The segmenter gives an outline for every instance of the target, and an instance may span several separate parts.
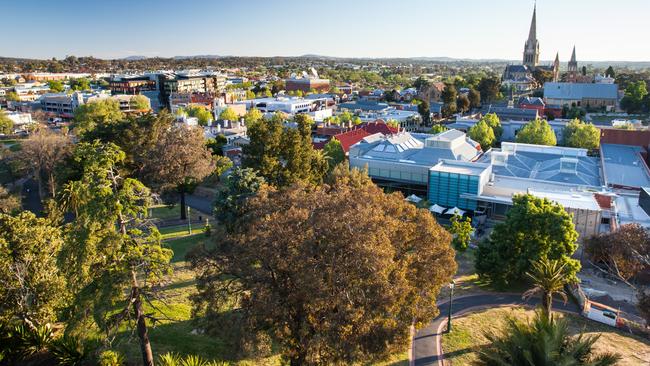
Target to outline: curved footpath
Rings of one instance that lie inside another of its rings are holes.
[[[440,312],[439,316],[432,321],[427,327],[421,329],[414,335],[412,345],[412,352],[410,364],[415,366],[436,365],[443,366],[442,362],[444,355],[441,349],[441,336],[446,324],[448,316],[448,302],[438,304]],[[524,305],[535,306],[540,303],[540,299],[534,298],[527,300],[522,300],[521,294],[501,294],[487,293],[485,294],[464,296],[453,299],[452,313],[452,317],[480,309],[491,308],[509,305]],[[569,312],[578,313],[578,308],[571,302],[564,303],[564,302],[555,301],[553,305],[554,309]],[[452,321],[452,331],[453,329],[453,319]]]

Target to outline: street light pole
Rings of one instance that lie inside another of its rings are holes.
[[[449,305],[448,312],[448,317],[447,332],[451,334],[452,326],[451,321],[452,317],[452,313],[453,295],[455,285],[455,281],[453,279],[452,281],[449,285],[450,291]]]
[[[190,207],[188,204],[187,209],[187,213],[188,229],[190,236],[192,233],[191,222]]]

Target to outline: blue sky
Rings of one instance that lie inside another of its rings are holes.
[[[1,0],[3,34],[0,43],[0,56],[47,58],[70,55],[114,58],[134,55],[163,56],[208,54],[254,56],[290,56],[306,54],[352,57],[394,57],[443,56],[465,58],[487,58],[520,59],[530,22],[534,1],[527,0],[264,0]],[[551,60],[559,50],[561,60],[566,61],[575,43],[578,59],[594,61],[611,60],[650,61],[650,49],[648,45],[647,16],[650,12],[650,0],[538,0],[538,33],[542,60]]]

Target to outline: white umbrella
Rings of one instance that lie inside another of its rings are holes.
[[[465,211],[462,210],[456,207],[455,207],[448,209],[446,212],[446,214],[450,214],[462,216],[465,214]]]
[[[406,200],[414,203],[418,203],[423,200],[421,198],[416,195],[412,194],[406,198]]]
[[[429,208],[430,211],[439,214],[443,214],[446,209],[445,207],[435,204],[430,207]]]

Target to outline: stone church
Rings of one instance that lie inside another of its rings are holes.
[[[535,5],[532,17],[528,38],[525,43],[524,48],[522,64],[507,65],[503,75],[503,83],[507,85],[512,85],[517,91],[521,92],[528,91],[540,86],[536,82],[533,75],[536,70],[543,70],[552,73],[553,77],[552,81],[558,81],[560,76],[559,72],[560,64],[558,53],[552,65],[539,65],[540,45],[537,38],[536,25],[536,7]]]

